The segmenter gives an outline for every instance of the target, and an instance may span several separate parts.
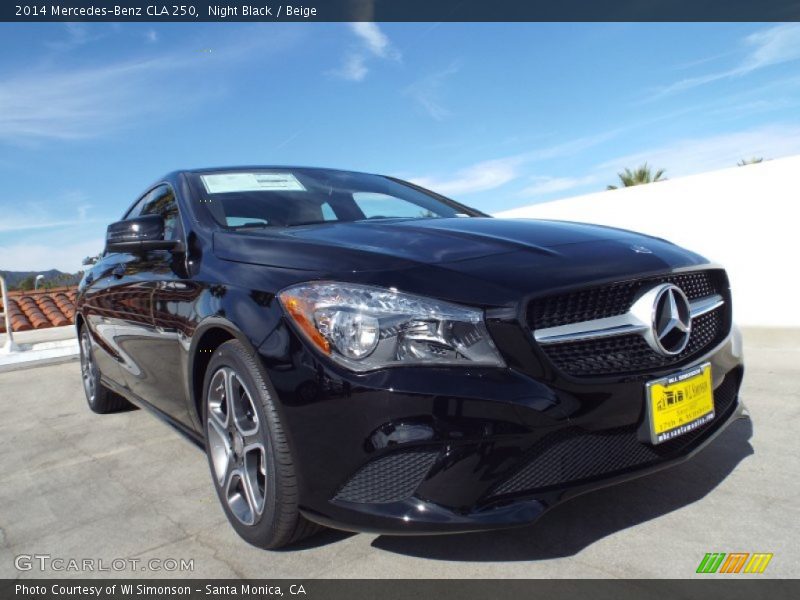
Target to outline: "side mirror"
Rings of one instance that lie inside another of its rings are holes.
[[[182,245],[177,240],[164,240],[164,219],[159,215],[147,215],[113,223],[107,227],[106,242],[106,249],[110,252],[142,253],[153,250],[167,250],[174,251],[179,250]]]

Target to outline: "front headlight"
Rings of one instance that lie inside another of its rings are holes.
[[[320,350],[347,368],[361,372],[390,366],[421,365],[505,366],[486,328],[481,310],[398,292],[394,290],[360,285],[330,282],[313,282],[288,288],[277,295],[283,307],[302,334]]]

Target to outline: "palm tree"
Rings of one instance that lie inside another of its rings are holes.
[[[665,169],[658,169],[654,174],[648,165],[646,163],[632,171],[627,168],[623,172],[617,173],[623,187],[628,187],[666,180],[664,179]],[[612,185],[608,185],[606,189],[611,190],[618,189],[618,186]]]
[[[753,157],[749,159],[744,159],[740,160],[737,164],[739,166],[745,166],[751,164],[757,164],[763,162],[763,157]]]

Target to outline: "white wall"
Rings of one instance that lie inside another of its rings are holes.
[[[731,280],[734,304],[734,318],[743,325],[800,326],[800,268],[800,155],[741,167],[737,167],[645,185],[606,191],[518,208],[495,215],[499,217],[559,219],[610,225],[662,237],[697,252],[726,267]]]

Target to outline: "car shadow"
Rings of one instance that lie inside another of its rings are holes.
[[[341,541],[357,534],[352,532],[326,528],[310,537],[285,547],[271,550],[273,552],[283,552],[288,553],[318,548],[337,543]]]
[[[372,542],[372,546],[387,551],[411,556],[450,561],[519,561],[542,560],[574,555],[593,543],[609,535],[669,513],[702,499],[721,483],[743,459],[755,453],[749,441],[752,436],[752,424],[749,418],[741,418],[731,424],[719,437],[692,459],[672,468],[634,480],[576,497],[554,508],[532,526],[508,530],[441,536],[379,536]]]

